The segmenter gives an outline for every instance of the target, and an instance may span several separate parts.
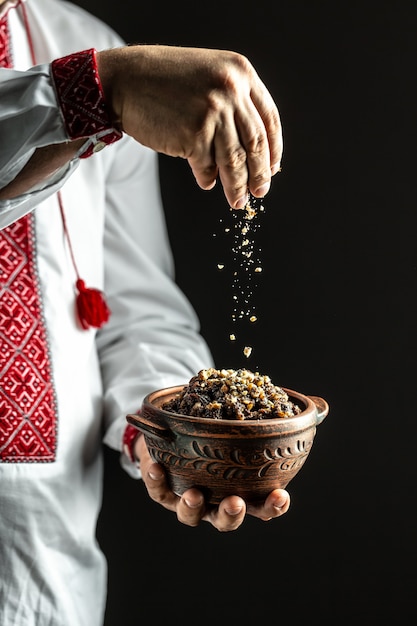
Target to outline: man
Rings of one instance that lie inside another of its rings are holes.
[[[186,158],[200,187],[210,190],[219,178],[231,207],[243,208],[249,188],[255,196],[264,197],[281,160],[282,141],[278,110],[248,60],[233,52],[157,46],[126,46],[112,30],[78,7],[58,0],[0,1],[0,215],[0,614],[2,626],[20,625],[93,626],[102,624],[105,604],[106,562],[95,541],[95,529],[101,501],[102,477],[101,441],[121,452],[121,464],[133,477],[142,478],[151,498],[175,513],[181,522],[194,527],[203,519],[224,532],[239,528],[247,512],[266,521],[287,512],[290,498],[285,490],[274,490],[262,506],[249,508],[240,497],[228,497],[217,508],[206,508],[202,494],[193,488],[179,498],[168,488],[162,468],[151,461],[143,438],[126,423],[125,414],[137,411],[148,391],[186,381],[200,369],[212,365],[212,357],[199,331],[197,316],[175,283],[158,181],[157,152]]]

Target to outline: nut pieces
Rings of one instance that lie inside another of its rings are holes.
[[[269,377],[246,369],[220,369],[209,368],[200,370],[189,382],[178,395],[163,404],[161,408],[168,411],[191,416],[218,419],[242,420],[249,419],[253,420],[292,417],[301,413],[301,408],[291,401],[287,393],[280,387],[273,385]]]

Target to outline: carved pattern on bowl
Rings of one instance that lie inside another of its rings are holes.
[[[214,476],[220,476],[226,479],[246,478],[250,476],[265,477],[268,473],[280,471],[292,472],[299,469],[304,463],[309,453],[313,443],[313,437],[305,439],[297,439],[290,445],[274,448],[267,446],[254,452],[246,452],[240,449],[234,449],[225,457],[223,450],[218,447],[206,444],[202,446],[195,440],[191,440],[189,448],[180,450],[172,448],[165,441],[163,448],[160,444],[160,440],[147,435],[147,443],[154,461],[173,468],[190,469],[206,472]]]

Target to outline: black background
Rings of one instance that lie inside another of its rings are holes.
[[[97,535],[109,562],[109,594],[106,626],[133,626],[145,618],[161,624],[176,619],[189,623],[303,622],[308,618],[335,625],[347,618],[361,624],[403,624],[416,617],[416,420],[415,391],[416,319],[416,52],[417,2],[413,1],[296,1],[217,2],[102,3],[98,0],[78,0],[80,4],[112,25],[129,43],[156,43],[229,48],[248,55],[280,107],[284,131],[283,167],[264,202],[265,210],[258,234],[264,270],[253,296],[259,322],[240,331],[254,351],[248,360],[230,339],[231,284],[216,268],[231,247],[225,236],[215,236],[229,211],[220,187],[210,192],[200,191],[184,160],[160,157],[163,194],[179,283],[195,307],[219,367],[249,367],[270,375],[274,383],[328,399],[331,413],[319,427],[313,448],[301,473],[290,483],[291,509],[283,518],[267,523],[249,517],[237,532],[221,534],[206,523],[194,529],[179,525],[175,516],[149,500],[142,483],[131,480],[119,467],[118,456],[106,450],[106,488]]]

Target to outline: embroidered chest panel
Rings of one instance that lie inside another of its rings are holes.
[[[0,462],[48,462],[55,461],[57,432],[57,413],[50,358],[43,316],[35,258],[35,243],[33,233],[32,215],[28,215],[0,232]]]

